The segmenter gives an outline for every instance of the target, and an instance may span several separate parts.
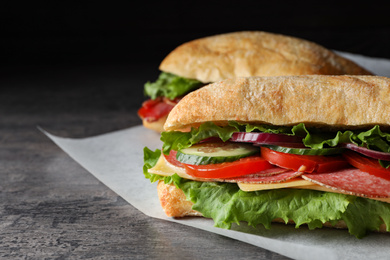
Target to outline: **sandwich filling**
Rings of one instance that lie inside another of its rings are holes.
[[[178,76],[173,74],[162,72],[158,78],[155,82],[147,82],[144,87],[144,94],[150,98],[143,103],[141,108],[138,110],[138,114],[142,119],[147,121],[152,122],[156,121],[165,116],[167,116],[172,109],[184,95],[204,85],[203,83],[199,81]]]
[[[304,124],[288,127],[247,124],[231,121],[225,126],[219,126],[210,122],[193,129],[189,132],[163,132],[161,139],[164,143],[162,150],[151,151],[145,147],[144,175],[152,181],[163,180],[167,183],[172,183],[184,192],[188,200],[194,203],[193,209],[200,212],[206,217],[213,218],[217,227],[230,228],[232,224],[244,221],[253,226],[261,224],[269,228],[273,219],[282,219],[287,223],[293,220],[297,227],[306,223],[310,229],[319,228],[326,222],[334,224],[341,220],[345,222],[351,234],[361,239],[369,231],[378,230],[383,223],[390,232],[390,134],[381,131],[379,126],[363,130],[328,132],[313,128],[307,129]]]

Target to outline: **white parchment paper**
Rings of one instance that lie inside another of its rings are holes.
[[[142,173],[143,161],[143,148],[146,146],[153,150],[162,147],[158,134],[141,126],[131,128],[88,138],[76,139],[58,137],[50,134],[42,129],[40,130],[45,134],[71,157],[103,183],[143,213],[149,216],[194,227],[225,236],[267,249],[295,259],[390,259],[390,236],[386,234],[372,234],[363,239],[357,239],[344,230],[327,229],[309,230],[304,227],[297,229],[293,226],[278,224],[273,225],[272,229],[267,230],[262,227],[254,229],[243,224],[239,226],[233,226],[232,230],[226,230],[213,227],[213,221],[205,218],[193,218],[175,219],[166,217],[162,210],[157,197],[156,184],[151,184],[149,180],[145,179]],[[390,60],[372,58],[340,52],[338,53],[355,61],[378,75],[390,77]]]

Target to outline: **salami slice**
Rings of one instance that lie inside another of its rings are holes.
[[[263,171],[252,174],[251,174],[240,176],[240,178],[252,178],[263,177],[277,175],[288,171],[292,171],[290,169],[286,169],[278,167],[275,166],[275,167],[264,170]],[[234,177],[237,178],[239,177]]]
[[[226,182],[233,182],[252,183],[266,184],[275,183],[280,183],[297,177],[302,175],[303,173],[304,172],[299,172],[288,170],[281,169],[281,171],[277,174],[266,176],[267,175],[261,176],[254,174],[237,177],[223,180]]]
[[[340,192],[349,194],[357,196],[375,198],[390,198],[390,181],[385,179],[374,176],[355,168],[350,168],[330,173],[303,174],[302,177],[307,180],[317,184]]]

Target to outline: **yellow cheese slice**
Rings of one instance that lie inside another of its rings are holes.
[[[168,163],[163,155],[161,155],[155,166],[149,169],[148,172],[150,173],[159,175],[164,176],[170,176],[176,173],[181,177],[184,178],[189,179],[193,179],[186,173],[185,169],[178,167]]]
[[[239,188],[244,191],[248,191],[267,190],[271,189],[290,188],[295,188],[298,186],[304,187],[319,186],[301,178],[297,178],[295,179],[280,183],[265,184],[247,183],[238,183]]]
[[[177,166],[173,165],[167,161],[163,155],[161,155],[155,166],[149,169],[148,172],[150,173],[159,175],[164,176],[170,176],[176,173],[177,174],[181,177],[187,179],[202,181],[205,181],[202,179],[198,179],[200,178],[193,177],[187,174],[185,169]]]

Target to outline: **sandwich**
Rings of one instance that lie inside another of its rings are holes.
[[[312,42],[297,38],[276,34],[258,31],[244,31],[224,34],[202,38],[182,44],[166,56],[159,66],[161,72],[156,82],[147,82],[144,87],[144,94],[150,98],[144,102],[137,113],[142,120],[145,127],[161,132],[168,114],[181,98],[187,94],[207,84],[230,78],[256,76],[308,75],[313,74],[336,75],[371,75],[369,71],[323,47]]]
[[[302,75],[300,76],[248,77],[224,80],[206,86],[185,96],[171,111],[164,126],[166,131],[161,134],[162,148],[154,151],[144,148],[144,175],[152,182],[158,182],[157,188],[160,201],[165,213],[171,217],[200,216],[213,219],[216,227],[227,228],[243,222],[255,227],[259,225],[269,228],[276,222],[294,224],[297,228],[305,224],[309,229],[325,227],[348,229],[349,233],[360,239],[372,231],[390,232],[390,78],[375,76],[346,76]]]

